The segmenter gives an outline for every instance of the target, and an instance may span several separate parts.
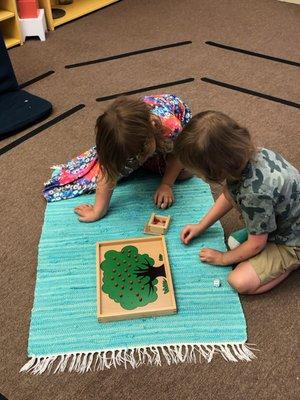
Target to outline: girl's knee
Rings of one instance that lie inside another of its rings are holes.
[[[193,174],[189,171],[185,169],[182,169],[177,178],[177,180],[183,181],[189,179],[193,177]]]

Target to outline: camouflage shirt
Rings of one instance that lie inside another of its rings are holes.
[[[250,234],[263,234],[268,233],[268,241],[286,245],[300,247],[300,175],[299,171],[278,154],[268,149],[262,148],[257,153],[253,160],[250,161],[243,172],[242,180],[238,182],[228,183],[228,188],[234,200],[240,209],[246,226]]]

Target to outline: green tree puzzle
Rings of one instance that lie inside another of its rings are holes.
[[[157,300],[157,286],[159,276],[164,277],[166,276],[164,264],[158,267],[154,267],[154,260],[147,254],[139,254],[138,249],[134,246],[124,246],[121,251],[110,250],[105,253],[104,259],[99,266],[104,271],[102,289],[111,299],[120,304],[122,308],[129,310],[144,306]]]

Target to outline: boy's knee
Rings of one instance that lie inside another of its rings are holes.
[[[232,271],[228,276],[227,280],[231,287],[235,289],[238,293],[243,294],[249,293],[252,289],[249,284],[243,277],[238,274],[235,273],[235,271]]]

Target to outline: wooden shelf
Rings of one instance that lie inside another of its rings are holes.
[[[17,45],[22,44],[22,41],[18,15],[17,10],[16,0],[0,0],[0,30],[3,35],[6,47],[6,48],[10,48]]]
[[[6,10],[0,10],[0,21],[2,21],[12,18],[16,17],[15,16],[15,14],[13,12]]]
[[[55,1],[52,1],[52,7],[62,9],[66,11],[66,15],[60,18],[53,19],[51,9],[51,0],[39,0],[40,6],[45,9],[46,18],[49,31],[50,30],[54,30],[58,26],[68,22],[92,12],[118,1],[119,0],[73,0],[73,3],[68,5],[57,5]]]
[[[4,39],[5,43],[7,49],[17,45],[21,44],[21,42],[20,38],[8,37],[4,35]]]

